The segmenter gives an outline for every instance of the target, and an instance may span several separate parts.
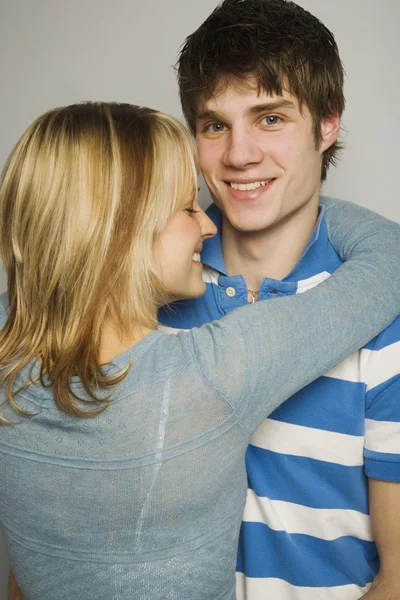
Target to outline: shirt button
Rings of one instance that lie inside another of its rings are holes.
[[[228,287],[226,290],[226,293],[228,297],[233,298],[236,294],[236,290],[232,287]]]

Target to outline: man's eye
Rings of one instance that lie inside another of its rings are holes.
[[[280,119],[278,116],[274,115],[270,115],[265,117],[264,118],[264,122],[268,125],[275,125],[279,123]]]
[[[206,131],[208,131],[216,133],[223,131],[225,126],[221,123],[220,123],[216,122],[218,123],[213,123],[206,126]]]

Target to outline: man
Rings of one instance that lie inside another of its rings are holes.
[[[321,185],[340,148],[337,142],[344,105],[343,70],[334,37],[316,17],[287,0],[225,0],[184,44],[178,63],[180,94],[185,118],[197,138],[201,169],[214,201],[208,212],[220,231],[216,237],[205,241],[202,256],[208,292],[201,298],[176,304],[173,309],[160,311],[160,322],[171,331],[190,328],[218,318],[245,303],[300,293],[326,279],[341,263],[329,242],[323,212],[318,206]],[[400,526],[397,514],[400,500],[400,327],[399,319],[366,347],[286,402],[262,424],[254,436],[247,455],[249,488],[240,539],[237,567],[237,597],[250,600],[351,600],[362,597],[372,600],[400,599]]]

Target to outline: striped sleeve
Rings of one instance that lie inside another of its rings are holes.
[[[400,481],[400,317],[394,323],[381,334],[371,345],[371,353],[366,380],[367,385],[365,433],[365,445],[364,452],[366,473],[368,477],[390,481]]]

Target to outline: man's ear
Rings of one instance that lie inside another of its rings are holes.
[[[340,125],[341,121],[339,115],[334,115],[324,119],[321,123],[321,140],[319,149],[321,154],[325,151],[337,141],[339,135],[340,129]]]

